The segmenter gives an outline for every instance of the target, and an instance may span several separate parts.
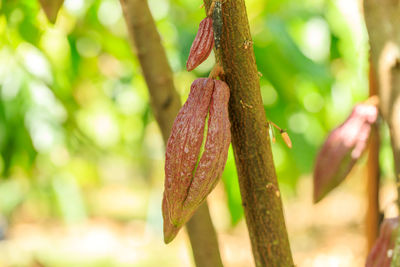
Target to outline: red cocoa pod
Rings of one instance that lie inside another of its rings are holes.
[[[366,267],[390,267],[392,259],[393,250],[395,245],[395,241],[399,225],[399,217],[396,218],[386,219],[381,223],[380,232],[379,236],[369,254],[366,263]]]
[[[164,223],[164,240],[167,244],[172,241],[182,226],[186,223],[216,185],[224,169],[231,137],[228,113],[229,89],[225,82],[201,78],[194,81],[187,101],[177,116],[172,129],[171,135],[168,141],[166,151],[165,176],[165,187],[162,206]]]
[[[207,59],[211,52],[213,47],[214,42],[213,25],[212,27],[213,22],[211,17],[207,17],[201,21],[199,25],[199,29],[195,38],[192,44],[187,62],[186,67],[188,72],[194,69],[204,61]]]
[[[349,118],[341,125],[332,131],[323,145],[317,157],[314,170],[314,203],[318,202],[327,194],[344,180],[356,162],[361,156],[366,147],[368,139],[370,135],[372,123],[375,123],[378,117],[378,111],[377,106],[365,103],[362,103],[355,106]]]
[[[218,179],[221,175],[225,166],[226,161],[231,138],[229,117],[228,110],[228,102],[230,94],[229,88],[225,82],[219,80],[215,80],[215,86],[210,105],[209,114],[207,134],[204,150],[198,165],[186,199],[184,203],[184,209],[190,210],[194,207],[199,206],[206,198],[209,193],[213,190],[217,183]]]
[[[214,83],[211,79],[201,78],[196,80],[192,83],[191,90],[187,100],[175,119],[167,145],[166,150],[165,177],[165,185],[163,210],[168,211],[169,221],[175,226],[180,225],[179,219],[182,217],[182,209],[183,203],[187,195],[187,191],[192,181],[193,171],[197,163],[203,139],[206,118],[208,114],[209,106],[214,88]]]

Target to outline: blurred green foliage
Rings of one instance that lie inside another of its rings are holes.
[[[0,8],[0,209],[8,218],[16,208],[22,206],[27,214],[38,219],[60,216],[67,222],[81,220],[91,215],[104,214],[123,220],[133,217],[146,218],[150,224],[160,224],[160,203],[163,179],[163,144],[149,106],[147,89],[140,68],[129,43],[119,1],[115,0],[66,0],[54,25],[48,22],[37,0],[2,0]],[[288,131],[293,143],[293,149],[288,149],[279,137],[273,147],[274,158],[280,182],[286,196],[293,192],[299,178],[311,172],[315,154],[328,132],[348,115],[353,104],[367,98],[367,39],[361,16],[355,16],[358,2],[342,0],[268,0],[246,0],[253,38],[265,111],[269,119]],[[184,101],[188,93],[190,83],[198,76],[207,75],[214,63],[213,55],[193,73],[187,73],[184,68],[187,56],[199,22],[205,16],[200,1],[164,0],[149,0],[150,5],[175,75],[176,86]],[[232,224],[237,223],[243,216],[233,154],[230,152],[223,178]],[[106,185],[117,185],[119,191],[123,187],[133,197],[120,209],[108,210],[102,206],[102,202],[112,201],[112,194],[101,191]]]

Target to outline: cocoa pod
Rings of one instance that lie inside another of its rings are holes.
[[[212,96],[209,111],[208,127],[204,152],[201,157],[196,170],[186,199],[184,203],[184,209],[190,209],[200,205],[216,185],[221,174],[222,174],[226,161],[231,138],[229,116],[228,112],[229,88],[225,82],[219,80],[215,80],[215,87]]]
[[[207,17],[200,22],[198,31],[196,36],[192,44],[187,62],[186,67],[187,71],[190,71],[194,69],[204,61],[207,59],[211,52],[213,47],[214,41],[213,26],[213,22],[211,17]]]
[[[379,236],[376,241],[367,258],[366,267],[390,267],[392,259],[393,250],[395,245],[395,240],[399,225],[399,217],[396,218],[386,219],[381,223],[380,232]]]
[[[351,170],[355,163],[361,156],[366,147],[368,139],[370,135],[372,123],[375,123],[378,117],[378,110],[376,106],[368,103],[362,103],[355,106],[351,114],[345,122],[331,132],[322,147],[317,157],[314,170],[314,203],[319,201],[334,188],[342,182]]]
[[[164,223],[164,240],[167,244],[172,241],[182,226],[187,222],[217,184],[225,165],[231,137],[228,112],[229,89],[225,82],[205,78],[201,78],[194,81],[187,101],[178,114],[173,126],[166,150],[165,175],[165,187],[162,207]]]

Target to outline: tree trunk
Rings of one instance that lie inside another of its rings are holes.
[[[173,82],[173,75],[167,59],[165,51],[161,44],[161,40],[146,0],[121,0],[121,4],[127,25],[128,31],[132,40],[138,56],[149,91],[152,109],[161,131],[165,143],[167,142],[175,118],[181,106],[179,96],[175,89]],[[211,219],[206,201],[198,210],[187,224],[187,228],[191,243],[195,261],[197,267],[216,266],[222,266],[217,237]]]
[[[229,107],[233,147],[238,174],[243,206],[256,266],[277,266],[281,267],[294,266],[284,219],[282,203],[275,170],[268,131],[268,124],[261,97],[258,72],[255,61],[245,4],[244,0],[228,0],[222,2],[222,9],[223,27],[221,39],[221,47],[217,52],[217,59],[224,69],[224,79],[230,87],[231,93]],[[205,0],[206,10],[210,8],[211,0]]]
[[[396,182],[398,196],[400,196],[400,32],[399,28],[400,22],[400,4],[399,0],[364,0],[364,12],[370,43],[372,64],[374,67],[374,73],[377,78],[380,101],[380,110],[383,117],[389,127],[395,166]],[[400,266],[400,232],[396,242],[392,264],[391,266]],[[398,197],[398,206],[400,206],[400,198]]]

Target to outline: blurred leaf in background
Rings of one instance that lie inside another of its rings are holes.
[[[128,178],[129,182],[136,180],[151,184],[153,160],[160,161],[163,155],[161,143],[147,144],[148,135],[159,135],[150,112],[146,87],[136,58],[132,56],[120,7],[117,0],[95,1],[65,1],[55,25],[50,24],[37,1],[3,1],[1,19],[0,76],[1,80],[0,125],[1,170],[4,178],[12,177],[18,168],[32,182],[49,183],[63,169],[76,180],[78,187],[98,186],[105,182],[99,162],[110,157],[124,158],[128,163],[124,168],[132,168],[141,175]],[[258,67],[260,72],[263,101],[268,118],[288,131],[293,141],[293,149],[289,151],[279,139],[273,149],[279,179],[284,188],[294,188],[299,177],[310,172],[316,152],[327,132],[347,115],[353,103],[367,96],[367,83],[364,73],[367,69],[365,31],[360,20],[353,24],[343,13],[348,7],[341,1],[308,1],[300,3],[293,0],[264,2],[253,0],[248,5]],[[197,76],[205,74],[212,68],[213,56],[192,73],[185,72],[184,67],[191,42],[204,12],[196,3],[175,0],[171,1],[149,1],[171,64],[175,72],[176,85],[184,100],[187,96],[190,82]],[[228,161],[224,179],[233,224],[240,218],[239,197],[233,160]],[[72,162],[81,161],[82,172],[75,172]],[[163,177],[156,177],[158,184]]]

